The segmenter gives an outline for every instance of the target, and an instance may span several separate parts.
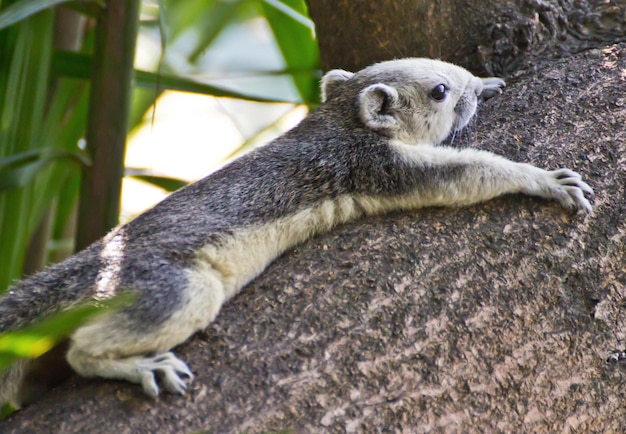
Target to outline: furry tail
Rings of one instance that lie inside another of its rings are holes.
[[[100,263],[99,252],[101,243],[97,242],[84,251],[27,278],[18,282],[7,291],[0,299],[0,334],[19,329],[31,324],[49,315],[66,309],[78,303],[86,301],[93,297]]]
[[[21,281],[12,286],[0,300],[0,334],[18,330],[50,315],[90,299],[93,295],[100,263],[98,242],[86,250]],[[0,409],[5,402],[19,409],[23,397],[22,391],[32,360],[23,360],[15,363],[7,369],[0,371]]]

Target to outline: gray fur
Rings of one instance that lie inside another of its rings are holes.
[[[108,297],[122,290],[132,290],[138,298],[132,306],[96,319],[74,333],[67,361],[82,375],[122,379],[141,384],[148,395],[157,397],[159,390],[153,372],[163,372],[162,385],[170,392],[183,393],[187,384],[180,376],[192,377],[187,366],[168,351],[213,320],[222,305],[286,249],[333,226],[366,215],[433,205],[456,206],[479,202],[507,193],[520,192],[558,200],[564,207],[591,210],[585,195],[592,192],[576,173],[565,170],[551,172],[511,161],[486,152],[434,147],[453,131],[463,128],[474,114],[479,97],[499,93],[504,82],[498,78],[478,79],[463,69],[447,63],[424,59],[404,59],[374,65],[355,74],[332,70],[322,81],[323,105],[293,129],[267,145],[244,156],[215,173],[172,194],[156,206],[74,256],[16,284],[0,302],[0,333],[17,329],[51,313],[94,298]],[[19,404],[16,394],[18,369],[0,376],[0,400]],[[442,83],[450,90],[443,102],[429,96],[433,88]]]
[[[322,102],[325,102],[335,89],[345,81],[350,78],[355,74],[346,70],[336,69],[331,71],[324,75],[321,81],[321,98]]]

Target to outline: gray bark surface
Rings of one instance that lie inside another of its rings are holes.
[[[622,0],[601,0],[579,1],[557,0],[398,0],[390,1],[350,0],[316,0],[307,2],[319,36],[323,69],[340,68],[355,71],[379,61],[410,56],[438,58],[464,66],[476,74],[507,77],[523,69],[538,68],[546,58],[570,55],[586,49],[626,40],[626,3]]]
[[[626,44],[599,49],[554,62],[537,73],[521,76],[499,97],[482,105],[477,121],[454,139],[454,144],[474,146],[546,168],[569,167],[580,172],[596,191],[593,215],[571,214],[554,203],[517,195],[462,209],[428,209],[385,216],[342,226],[285,254],[223,309],[215,323],[176,350],[190,364],[197,377],[186,397],[164,395],[156,403],[143,396],[140,387],[124,383],[74,377],[0,424],[1,432],[182,433],[203,430],[214,433],[238,432],[255,433],[290,429],[293,433],[418,432],[621,432],[626,425],[626,362],[607,362],[613,348],[624,349],[626,338]]]

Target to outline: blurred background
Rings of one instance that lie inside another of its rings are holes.
[[[205,176],[231,160],[293,127],[318,102],[319,56],[314,26],[303,0],[135,0],[124,2],[109,1],[106,5],[100,0],[77,2],[29,0],[0,2],[0,293],[14,280],[59,260],[90,243],[119,221],[125,222],[185,184]],[[114,19],[102,19],[103,11],[121,8]],[[126,45],[112,47],[114,40],[126,38]],[[131,54],[131,62],[125,67],[121,59]],[[124,68],[129,69],[128,83],[124,83]],[[115,137],[122,137],[122,146],[114,145]],[[112,194],[121,184],[121,197]],[[113,138],[97,139],[103,132]],[[119,73],[121,78],[105,76]],[[127,97],[121,90],[128,86]]]

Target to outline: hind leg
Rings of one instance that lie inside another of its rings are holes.
[[[70,364],[79,374],[89,378],[97,376],[105,378],[125,380],[134,383],[140,384],[147,395],[153,398],[158,397],[160,390],[156,380],[155,373],[159,373],[162,385],[169,393],[184,394],[189,384],[193,379],[193,375],[186,363],[178,358],[171,352],[166,352],[152,356],[136,356],[114,359],[107,359],[95,358],[78,349],[74,344],[68,353],[67,357]],[[186,377],[187,381],[181,377]]]
[[[168,350],[186,341],[194,332],[205,328],[216,316],[225,300],[223,286],[219,275],[207,264],[187,271],[187,282],[182,299],[173,307],[165,320],[156,322],[148,320],[150,312],[157,308],[154,301],[132,307],[124,311],[113,313],[99,317],[91,323],[78,329],[73,335],[71,345],[67,355],[68,362],[76,372],[85,377],[99,377],[124,380],[134,383],[141,384],[145,393],[152,397],[158,396],[159,390],[155,374],[160,374],[161,385],[169,392],[183,394],[193,376],[186,363],[179,359]]]

